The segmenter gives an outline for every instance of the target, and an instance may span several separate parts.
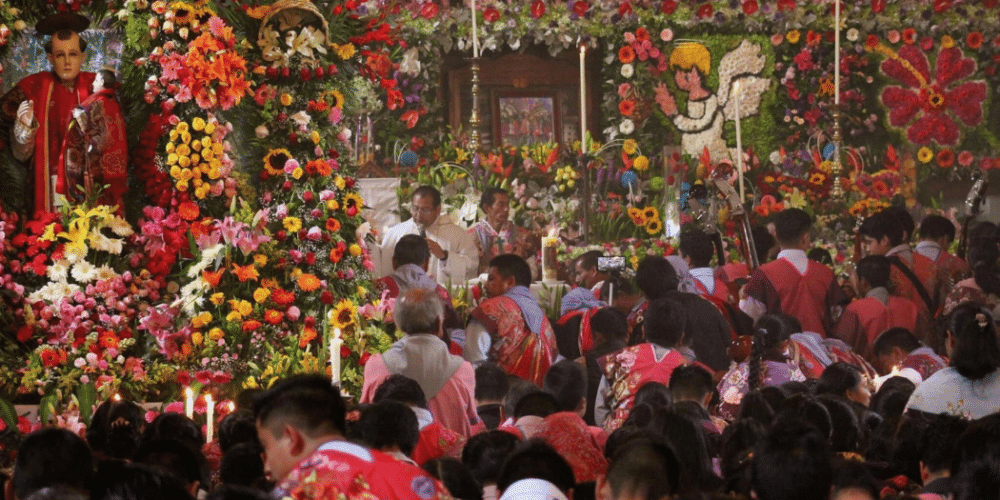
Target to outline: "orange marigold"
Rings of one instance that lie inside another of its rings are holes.
[[[271,295],[272,300],[277,304],[281,306],[286,306],[290,305],[296,301],[295,293],[281,289],[275,289]]]
[[[200,209],[196,203],[189,201],[187,201],[180,204],[178,208],[178,213],[183,220],[192,221],[196,219],[200,216]]]
[[[275,325],[281,322],[283,318],[283,314],[279,311],[272,309],[265,310],[264,319],[269,324]]]
[[[260,322],[256,320],[248,320],[243,322],[242,327],[243,332],[250,332],[255,330],[261,326]]]
[[[336,233],[341,229],[341,223],[335,218],[327,218],[326,224],[326,228],[328,231]]]
[[[317,332],[314,328],[305,327],[300,335],[299,342],[299,346],[301,349],[305,349],[311,341],[317,337]]]
[[[310,292],[315,290],[319,288],[321,284],[320,280],[313,274],[306,273],[299,276],[298,281],[298,285],[302,290],[306,292]]]
[[[634,49],[630,46],[626,45],[626,46],[621,47],[618,53],[618,57],[621,63],[626,64],[633,62],[636,56]]]
[[[222,268],[216,271],[210,271],[206,270],[202,271],[202,276],[209,285],[214,288],[218,286],[222,276],[225,272],[225,268]]]

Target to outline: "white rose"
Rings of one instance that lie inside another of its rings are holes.
[[[630,119],[624,119],[619,126],[619,130],[622,134],[626,135],[631,134],[634,130],[634,122]]]
[[[634,67],[630,64],[624,64],[621,69],[621,75],[626,78],[631,78],[634,74]]]
[[[255,134],[258,139],[263,139],[269,136],[269,131],[266,125],[262,124],[255,128]]]
[[[856,42],[859,38],[859,32],[856,28],[852,28],[847,31],[846,36],[848,40],[852,42]]]

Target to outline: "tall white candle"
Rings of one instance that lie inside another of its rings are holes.
[[[212,397],[209,393],[204,396],[206,407],[206,443],[211,443],[214,436],[214,402]]]
[[[581,151],[584,155],[588,152],[586,139],[587,121],[586,88],[586,45],[581,42],[580,49],[580,97],[581,143]]]
[[[473,44],[472,52],[474,58],[478,58],[480,54],[478,35],[477,22],[477,13],[476,0],[471,0],[471,7],[472,29],[472,46]]]
[[[185,387],[185,414],[189,419],[193,419],[194,407],[194,395],[193,390],[189,387]]]
[[[341,330],[338,328],[334,328],[334,336],[331,338],[330,345],[331,380],[333,385],[338,386],[340,385],[341,358],[340,353],[341,347],[343,342],[341,338]]]
[[[744,179],[742,160],[743,151],[741,137],[741,92],[739,80],[733,84],[733,90],[735,101],[735,115],[736,137],[736,167],[738,172],[739,184],[739,192],[741,201],[745,200]]]
[[[840,0],[834,0],[835,4],[835,60],[834,83],[835,87],[834,91],[835,95],[835,105],[839,106],[840,100],[840,23]]]

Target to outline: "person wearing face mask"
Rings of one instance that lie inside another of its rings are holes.
[[[81,71],[88,43],[78,35],[89,26],[89,20],[77,14],[58,14],[44,19],[36,26],[37,31],[50,36],[44,47],[53,70],[33,74],[23,79],[0,99],[0,109],[4,123],[13,124],[11,142],[15,159],[27,165],[24,212],[31,214],[39,210],[50,211],[62,203],[67,190],[66,178],[59,162],[60,154],[74,109],[80,106],[90,94],[95,74]]]
[[[123,208],[123,200],[127,187],[128,150],[124,119],[119,105],[115,98],[116,78],[112,70],[104,69],[97,73],[93,86],[93,94],[84,101],[79,108],[75,109],[64,142],[60,162],[64,168],[66,195],[71,203],[81,203],[94,195],[96,189],[106,186],[98,201],[101,205],[116,206],[120,212]]]
[[[422,236],[426,239],[431,254],[426,275],[443,286],[465,284],[472,276],[478,264],[477,250],[471,236],[453,222],[450,215],[442,212],[441,194],[435,187],[424,185],[415,189],[412,195],[411,218],[390,228],[386,233],[380,247],[379,267],[376,272],[380,278],[393,273],[392,258],[396,245],[403,236],[410,234]]]

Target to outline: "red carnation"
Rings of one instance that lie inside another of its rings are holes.
[[[713,15],[714,10],[711,4],[707,3],[702,5],[698,8],[696,13],[699,18],[707,18]]]
[[[755,13],[759,8],[758,4],[756,0],[746,0],[742,5],[743,10],[745,14],[750,15]]]
[[[590,6],[586,1],[581,0],[574,3],[572,9],[573,13],[580,17],[585,16],[589,10]]]

